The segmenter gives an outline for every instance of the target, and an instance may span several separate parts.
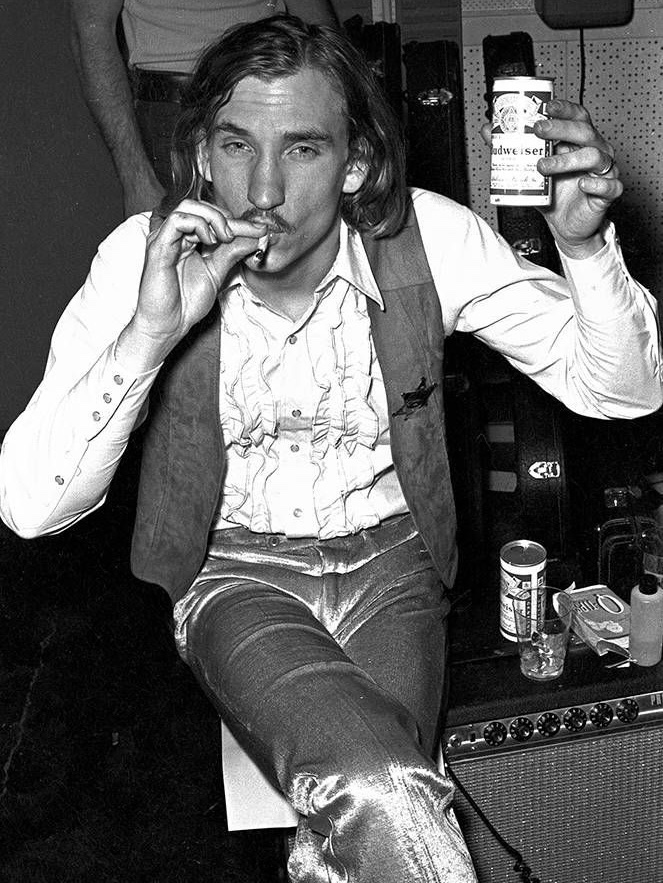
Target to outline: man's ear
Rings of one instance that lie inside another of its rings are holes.
[[[345,178],[343,189],[343,193],[350,194],[356,193],[363,185],[367,176],[367,169],[365,161],[359,158],[350,161],[347,168]]]
[[[196,146],[196,164],[199,175],[205,179],[206,181],[211,183],[211,178],[209,156],[209,150],[206,142],[203,138]]]

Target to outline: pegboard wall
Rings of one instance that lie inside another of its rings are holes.
[[[663,81],[663,2],[659,0],[639,0],[631,27],[585,31],[585,82],[584,103],[596,125],[615,148],[625,192],[613,213],[629,265],[634,275],[660,296],[663,292],[663,108],[661,100]],[[580,36],[578,31],[553,31],[545,27],[537,16],[523,9],[534,4],[528,0],[463,0],[464,99],[471,207],[492,224],[497,225],[496,211],[489,203],[489,154],[478,132],[486,118],[485,81],[482,36],[504,34],[519,30],[531,33],[538,75],[554,77],[556,95],[578,101],[580,85]],[[504,15],[506,7],[514,14]]]

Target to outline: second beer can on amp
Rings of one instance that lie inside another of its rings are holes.
[[[535,588],[545,584],[547,557],[546,549],[539,543],[528,540],[516,540],[503,545],[500,551],[500,631],[503,637],[511,641],[517,641],[513,601],[520,592],[531,587]]]
[[[540,77],[511,77],[505,76],[494,79],[492,98],[490,194],[490,203],[499,206],[550,206],[552,199],[552,178],[542,176],[537,169],[537,161],[552,154],[552,142],[537,137],[532,128],[537,120],[545,118],[543,111],[547,102],[553,99],[553,79]]]

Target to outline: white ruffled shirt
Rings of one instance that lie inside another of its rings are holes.
[[[244,525],[252,530],[327,537],[351,533],[406,509],[391,461],[382,373],[375,357],[366,307],[368,297],[382,303],[360,236],[341,224],[339,250],[335,263],[318,288],[311,309],[295,323],[254,299],[239,273],[223,293],[220,418],[229,461],[217,526]],[[441,304],[445,333],[471,332],[576,412],[592,417],[629,418],[650,413],[662,405],[656,300],[628,275],[611,226],[606,229],[606,246],[585,261],[562,258],[567,281],[518,257],[489,226],[468,209],[431,192],[414,190],[413,201],[427,257]],[[102,505],[118,461],[141,414],[159,369],[146,370],[138,355],[122,364],[115,357],[116,340],[135,312],[149,226],[148,214],[127,219],[101,244],[86,281],[65,310],[53,334],[44,378],[26,408],[6,434],[0,456],[0,514],[8,526],[24,538],[59,532]]]
[[[326,538],[348,534],[376,524],[389,515],[408,511],[393,471],[389,442],[387,406],[382,377],[372,343],[366,298],[373,297],[382,307],[382,297],[370,280],[363,290],[347,280],[363,280],[367,267],[350,269],[348,256],[356,254],[355,237],[344,227],[339,259],[318,288],[311,308],[296,323],[272,310],[252,295],[240,275],[227,289],[222,299],[220,416],[228,460],[223,499],[216,528],[240,524],[254,531]]]

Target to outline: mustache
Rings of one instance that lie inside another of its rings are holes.
[[[292,234],[296,229],[291,225],[276,211],[272,211],[262,212],[254,208],[245,210],[240,219],[259,224],[265,224],[270,232]]]

